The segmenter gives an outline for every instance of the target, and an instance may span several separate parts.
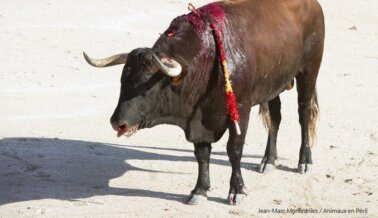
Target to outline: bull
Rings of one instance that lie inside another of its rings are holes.
[[[93,59],[84,53],[87,62],[96,67],[106,67],[125,63],[122,74],[119,102],[111,118],[111,124],[118,136],[131,135],[141,129],[153,127],[160,124],[171,124],[181,127],[184,131],[187,140],[193,143],[199,171],[196,185],[188,199],[188,204],[197,204],[210,188],[209,165],[211,150],[211,143],[217,142],[228,129],[229,133],[227,153],[232,166],[229,194],[227,200],[231,204],[238,204],[245,193],[240,165],[249,121],[250,111],[253,106],[259,105],[268,127],[268,137],[266,150],[259,169],[263,173],[268,173],[274,168],[277,157],[276,141],[281,119],[281,107],[280,94],[288,88],[292,88],[295,80],[297,85],[299,122],[301,126],[301,143],[298,167],[299,173],[309,173],[312,165],[311,144],[315,137],[318,108],[316,89],[316,83],[323,55],[325,31],[323,11],[317,0],[248,0],[232,0],[208,4],[191,13],[176,18],[158,39],[152,48],[138,48],[130,52],[102,59]],[[214,22],[222,32],[221,37],[224,45],[228,68],[233,86],[240,118],[240,135],[229,118],[224,89],[224,79],[213,29],[211,29],[209,21]],[[198,14],[204,15],[207,19],[201,18]]]

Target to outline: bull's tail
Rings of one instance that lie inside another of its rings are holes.
[[[271,128],[271,119],[269,109],[269,107],[267,103],[263,103],[265,104],[260,104],[259,114],[261,115],[262,121],[264,125],[265,128],[269,131]]]
[[[309,143],[311,147],[315,145],[317,136],[317,121],[320,113],[316,91],[315,91],[311,100],[310,107],[311,107],[311,111],[308,129],[309,133]],[[271,128],[271,119],[269,109],[269,107],[267,103],[262,103],[264,104],[260,104],[259,114],[260,114],[265,128],[269,131]]]
[[[317,131],[317,121],[320,113],[319,108],[318,102],[317,95],[316,91],[315,91],[312,98],[311,103],[311,112],[309,124],[309,130],[310,144],[311,148],[316,143]]]

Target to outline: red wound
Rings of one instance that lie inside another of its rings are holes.
[[[166,35],[169,37],[173,37],[177,34],[174,32],[170,32]]]

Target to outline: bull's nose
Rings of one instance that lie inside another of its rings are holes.
[[[111,123],[114,130],[117,131],[122,130],[120,129],[125,129],[126,127],[126,123],[112,123],[114,122]]]
[[[114,130],[117,131],[121,131],[127,128],[127,123],[125,122],[111,122],[111,124]]]
[[[125,122],[113,122],[111,123],[113,128],[117,133],[117,137],[120,137],[125,134],[128,130],[128,124]]]
[[[120,121],[119,117],[118,117],[113,114],[111,118],[110,119],[110,123],[115,131],[118,131],[118,127],[123,126],[121,125],[125,125],[125,123]]]
[[[117,125],[119,124],[115,125],[112,125],[113,129],[116,131],[122,131],[126,129],[126,125],[125,124]]]

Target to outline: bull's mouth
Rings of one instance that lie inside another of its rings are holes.
[[[138,131],[140,124],[135,124],[137,125],[134,125],[130,127],[126,127],[126,125],[122,125],[118,127],[117,132],[117,137],[120,137],[124,135],[127,137],[129,137],[133,135]]]

